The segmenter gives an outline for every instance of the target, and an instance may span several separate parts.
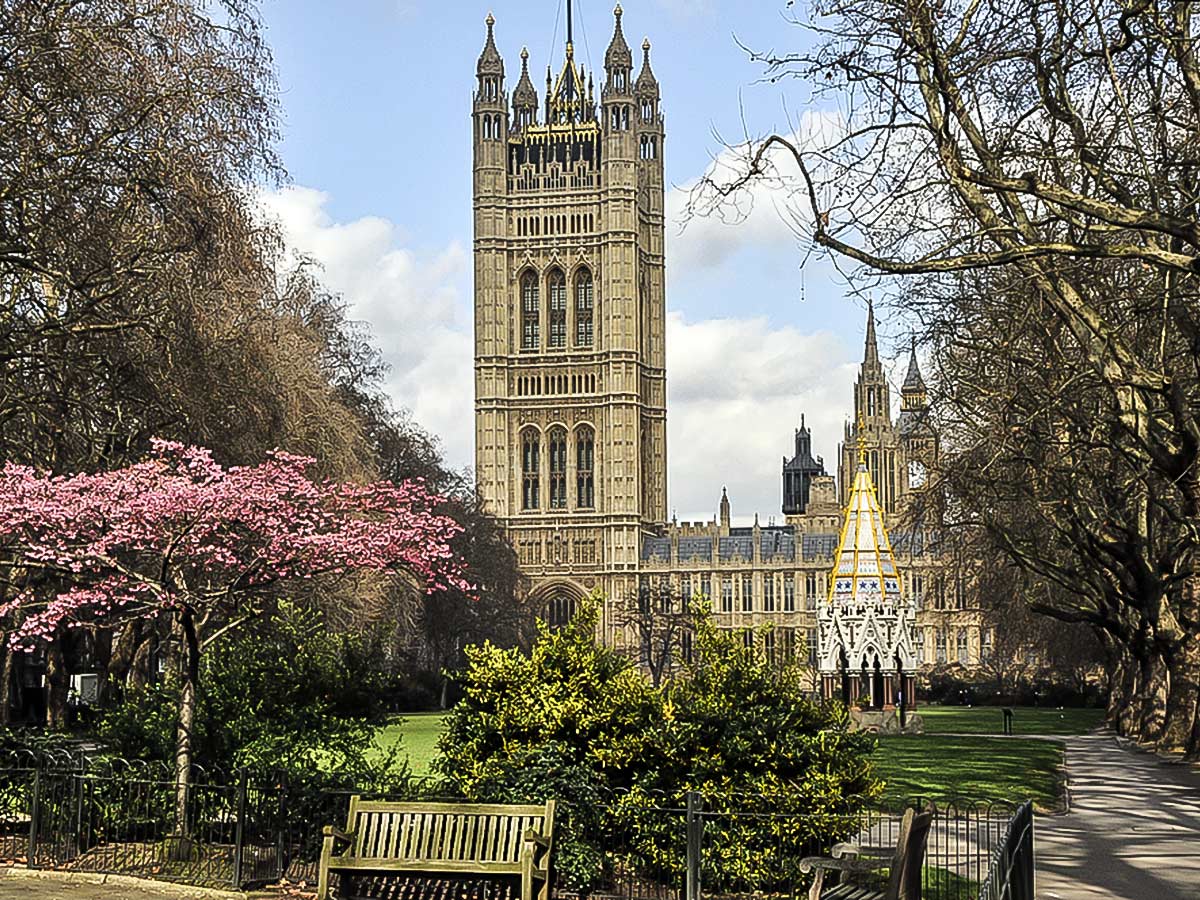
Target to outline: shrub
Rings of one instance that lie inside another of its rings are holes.
[[[584,893],[595,888],[618,862],[678,878],[685,860],[682,808],[688,791],[700,791],[710,809],[732,813],[754,803],[779,817],[716,816],[708,825],[705,879],[722,889],[741,890],[781,886],[799,874],[784,869],[786,859],[797,859],[814,846],[847,837],[846,818],[881,792],[868,759],[875,742],[869,735],[849,732],[845,709],[809,701],[796,669],[780,670],[715,627],[706,609],[695,612],[695,660],[680,677],[657,690],[620,655],[596,641],[597,599],[591,600],[568,627],[553,633],[543,625],[529,654],[486,645],[467,650],[468,667],[460,677],[464,699],[449,715],[435,766],[449,791],[472,799],[508,802],[560,799],[564,809],[556,839],[556,866],[561,886]]]
[[[347,783],[402,788],[408,781],[407,765],[395,752],[376,755],[373,741],[383,683],[361,637],[329,634],[318,612],[284,603],[277,612],[234,633],[211,649],[203,658],[193,745],[195,762],[229,771],[241,767],[307,779],[330,773]],[[128,758],[169,761],[173,752],[176,686],[171,679],[129,694],[102,716],[97,729],[110,750]]]

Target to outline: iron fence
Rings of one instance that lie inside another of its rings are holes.
[[[1002,840],[993,853],[989,870],[981,886],[978,900],[1034,900],[1035,863],[1034,842],[1034,825],[1032,805],[1029,801],[1019,807],[1007,823]]]
[[[281,881],[316,883],[324,825],[345,823],[351,795],[381,796],[348,784],[303,782],[262,773],[195,770],[180,807],[173,776],[166,765],[44,757],[0,758],[0,859],[36,867],[145,876],[203,885],[246,887]],[[693,792],[680,799],[643,795],[609,796],[580,814],[604,820],[604,840],[572,849],[559,839],[570,818],[561,821],[556,852],[565,876],[569,852],[595,853],[592,879],[576,886],[560,876],[555,895],[564,898],[577,894],[633,900],[699,900],[746,897],[799,898],[810,883],[799,867],[804,856],[828,856],[835,842],[850,841],[873,846],[896,846],[904,807],[923,808],[922,799],[857,811],[796,808],[775,798],[748,796],[707,798]],[[924,898],[934,900],[1032,900],[1032,812],[1026,804],[937,802],[923,869]],[[421,781],[402,799],[434,799],[435,786]]]

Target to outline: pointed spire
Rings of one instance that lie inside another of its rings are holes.
[[[865,346],[864,363],[875,364],[879,362],[873,302],[869,300],[868,320],[867,325]]]
[[[623,69],[627,70],[632,68],[632,54],[623,34],[621,23],[623,12],[622,8],[618,2],[614,10],[615,23],[613,36],[605,56],[605,68],[610,71],[614,69]]]
[[[514,110],[519,110],[523,109],[536,110],[538,100],[536,91],[529,76],[528,65],[529,54],[527,48],[523,48],[521,54],[522,65],[520,78],[513,92],[512,98]]]
[[[912,393],[923,392],[927,389],[921,375],[917,357],[915,350],[915,337],[913,337],[910,349],[910,358],[906,376],[902,386],[902,393]]]
[[[494,31],[495,19],[490,11],[486,19],[487,33],[485,45],[477,63],[477,72],[478,76],[489,75],[503,76],[504,71],[502,58],[499,53],[494,40]]]
[[[642,67],[635,84],[635,92],[641,96],[657,97],[659,88],[658,83],[650,66],[650,54],[651,44],[647,37],[642,44],[644,57]]]

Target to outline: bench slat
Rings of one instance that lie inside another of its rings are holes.
[[[379,858],[334,857],[330,859],[329,870],[336,871],[344,869],[361,870],[368,869],[380,871],[416,871],[458,873],[501,874],[521,874],[521,863],[480,863],[476,861],[459,861]]]

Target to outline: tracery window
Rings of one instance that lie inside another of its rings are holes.
[[[744,612],[749,612],[753,611],[753,581],[751,573],[744,573],[742,579],[742,608]]]
[[[575,343],[577,347],[592,347],[594,340],[594,291],[592,274],[586,269],[580,269],[575,276],[575,320],[576,334]]]
[[[783,585],[784,607],[784,612],[795,612],[795,584],[791,573],[785,573]]]
[[[565,348],[567,331],[567,303],[566,280],[564,274],[556,269],[551,271],[548,281],[549,293],[549,324],[548,347],[553,348]]]
[[[566,476],[567,464],[567,439],[566,430],[559,428],[550,430],[549,438],[550,509],[565,509],[567,505],[567,480]]]
[[[964,665],[968,663],[968,633],[966,629],[959,629],[957,636],[956,658],[959,663]]]
[[[540,463],[540,435],[536,430],[531,428],[522,433],[522,510],[534,510],[538,508],[540,503],[540,485],[539,481]]]
[[[773,573],[765,573],[763,577],[763,608],[765,612],[775,612],[775,579]]]
[[[522,325],[522,332],[521,345],[522,350],[537,350],[540,342],[540,303],[538,281],[534,272],[526,272],[521,281]]]
[[[721,612],[732,612],[733,606],[733,581],[731,576],[726,576],[722,579]]]
[[[594,433],[591,428],[585,426],[579,428],[576,433],[576,508],[589,509],[594,508]]]

